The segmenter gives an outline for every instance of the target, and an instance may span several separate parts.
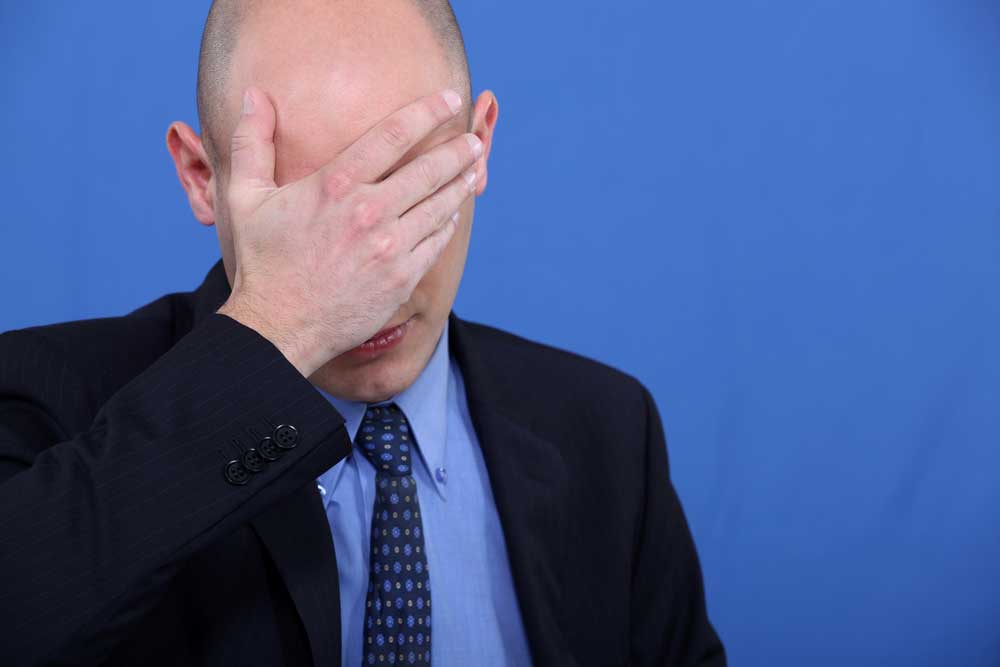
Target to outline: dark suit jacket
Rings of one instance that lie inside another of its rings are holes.
[[[314,479],[349,453],[352,447],[343,416],[262,335],[216,311],[231,291],[220,259],[194,292],[168,294],[124,316],[59,323],[0,334],[0,665],[340,665],[338,576],[333,541]],[[724,649],[707,617],[699,562],[683,512],[670,480],[663,428],[651,394],[635,378],[592,360],[451,315],[449,337],[466,383],[470,414],[482,449],[509,553],[515,587],[535,665],[725,665]],[[280,425],[294,425],[299,437],[281,440],[294,446],[239,485],[225,476],[225,464],[272,436]]]

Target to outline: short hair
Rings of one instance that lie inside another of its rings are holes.
[[[213,166],[218,168],[220,155],[225,155],[227,144],[218,147],[216,141],[223,114],[223,102],[221,94],[228,80],[234,50],[238,41],[240,29],[250,11],[259,0],[213,0],[206,19],[201,41],[197,79],[196,101],[203,144]],[[418,9],[442,47],[456,84],[465,91],[467,122],[467,131],[471,131],[472,124],[471,103],[471,77],[463,37],[449,0],[410,0]]]

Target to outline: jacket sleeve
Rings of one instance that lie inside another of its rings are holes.
[[[225,315],[212,313],[164,354],[101,405],[88,430],[69,433],[61,418],[92,398],[62,353],[31,329],[0,334],[0,665],[50,664],[71,655],[77,664],[98,664],[139,619],[149,612],[185,559],[324,472],[351,451],[343,417],[264,336]],[[250,466],[229,466],[251,448],[269,451],[272,462],[249,455]]]
[[[660,415],[648,390],[643,385],[642,393],[646,408],[646,444],[645,499],[636,537],[630,613],[631,666],[679,667],[698,666],[725,667],[726,659],[724,648],[707,615],[701,568],[691,533],[678,497],[670,479],[666,443]]]

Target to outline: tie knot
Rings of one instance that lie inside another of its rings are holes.
[[[377,475],[400,476],[411,475],[411,469],[413,438],[408,422],[402,410],[394,402],[383,406],[368,406],[355,439],[355,444],[376,469]]]

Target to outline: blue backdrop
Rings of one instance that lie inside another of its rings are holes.
[[[479,202],[466,274],[454,309],[458,314],[585,354],[635,374],[652,389],[664,418],[673,470],[702,558],[711,613],[735,665],[1000,665],[1000,389],[1000,8],[987,0],[742,0],[738,2],[528,2],[524,0],[455,0],[470,53],[474,91],[492,87],[501,103],[488,189]],[[126,312],[166,292],[193,289],[218,255],[216,236],[193,220],[163,143],[170,120],[196,121],[193,87],[205,2],[0,2],[0,7],[3,259],[0,263],[0,329]]]

